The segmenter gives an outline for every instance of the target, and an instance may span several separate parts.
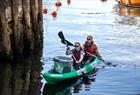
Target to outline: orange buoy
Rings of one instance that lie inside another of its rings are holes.
[[[108,0],[101,0],[101,2],[106,2]]]
[[[48,10],[47,8],[43,8],[43,13],[46,14],[47,14]]]
[[[58,0],[55,4],[56,7],[57,5],[57,7],[62,5],[63,4],[59,1]]]
[[[72,0],[67,0],[67,4],[70,5],[71,1]]]
[[[57,11],[52,11],[51,14],[54,18],[55,17],[57,16]]]

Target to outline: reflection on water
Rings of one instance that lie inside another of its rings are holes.
[[[120,6],[116,6],[117,2],[114,0],[108,0],[105,2],[101,2],[102,0],[71,0],[70,6],[68,5],[66,0],[61,0],[62,5],[58,11],[57,17],[54,21],[50,15],[44,15],[44,36],[43,61],[44,65],[43,66],[43,73],[50,69],[53,63],[50,59],[55,56],[60,55],[64,55],[65,48],[60,41],[57,33],[62,30],[66,38],[73,43],[78,40],[82,44],[85,42],[87,35],[93,35],[94,40],[98,46],[101,54],[105,61],[110,62],[116,67],[110,66],[105,66],[105,68],[99,70],[95,76],[96,80],[93,78],[95,81],[88,85],[80,84],[75,87],[70,85],[70,90],[73,95],[136,95],[140,92],[139,87],[140,89],[140,68],[139,70],[140,64],[140,48],[139,50],[140,44],[140,22],[139,9],[135,9],[127,8]],[[55,9],[56,9],[53,5],[56,0],[44,0],[44,6],[48,4],[48,8],[50,12]],[[47,82],[44,80],[41,81],[45,84]],[[78,89],[75,92],[74,89]],[[48,90],[53,91],[54,90]]]
[[[114,8],[115,11],[118,12],[119,15],[122,16],[129,16],[127,15],[132,16],[140,17],[140,8],[135,8],[127,7],[119,5],[116,5]]]
[[[83,83],[81,79],[73,79],[75,80],[65,81],[65,82],[54,85],[48,84],[46,83],[43,89],[43,95],[71,95],[75,94],[80,93],[81,89],[82,91],[84,87],[85,91],[90,91],[90,87],[89,83],[88,85]],[[93,82],[95,81],[95,78],[91,78],[90,81]]]
[[[40,61],[40,59],[41,53],[36,51],[36,53],[28,56],[28,57],[18,60],[15,61],[10,63],[1,63],[0,66],[0,95],[39,95],[41,94],[40,87],[41,89],[41,84],[40,79],[41,81],[40,73],[42,69],[42,65]]]
[[[135,8],[127,7],[119,5],[115,5],[113,8],[114,10],[117,14],[118,16],[119,14],[120,18],[116,19],[116,23],[117,22],[121,24],[128,25],[132,25],[140,27],[140,17],[139,19],[140,15],[140,8]]]
[[[53,85],[49,84],[46,83],[43,89],[43,95],[71,95],[76,94],[81,92],[79,91],[83,91],[81,90],[85,89],[85,91],[90,91],[90,83],[92,83],[92,85],[95,81],[96,72],[94,69],[91,73],[90,71],[88,78],[89,76],[89,80],[87,81],[84,80],[83,77],[79,79],[74,79],[66,81],[64,81],[58,84]]]
[[[76,83],[77,80],[72,80],[70,81],[64,82],[60,84],[53,85],[45,84],[43,91],[43,95],[72,95],[71,92],[71,88],[74,83]]]

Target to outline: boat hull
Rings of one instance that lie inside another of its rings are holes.
[[[140,0],[117,0],[115,1],[119,2],[124,5],[133,6],[139,6],[140,8]]]
[[[100,63],[100,60],[96,58],[94,61],[80,69],[80,70],[73,71],[68,73],[58,74],[54,73],[53,70],[49,70],[49,71],[43,74],[44,79],[46,80],[48,84],[56,84],[60,82],[69,80],[81,77],[83,72],[86,73],[88,73],[92,71],[96,66],[97,65]]]

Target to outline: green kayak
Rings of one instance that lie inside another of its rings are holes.
[[[54,70],[50,70],[47,72],[43,74],[44,79],[46,80],[48,84],[56,84],[60,82],[70,80],[76,78],[81,77],[83,72],[86,74],[87,73],[91,72],[96,66],[97,65],[101,62],[97,57],[94,61],[86,65],[82,68],[78,70],[74,70],[70,72],[66,73],[60,73],[62,74],[56,73],[55,74]]]

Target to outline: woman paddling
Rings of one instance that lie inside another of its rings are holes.
[[[83,53],[82,48],[79,42],[76,42],[75,44],[75,48],[72,50],[69,49],[69,46],[66,51],[66,55],[71,55],[74,61],[73,64],[74,69],[76,70],[80,69],[82,60],[83,60],[84,56],[84,51]]]

